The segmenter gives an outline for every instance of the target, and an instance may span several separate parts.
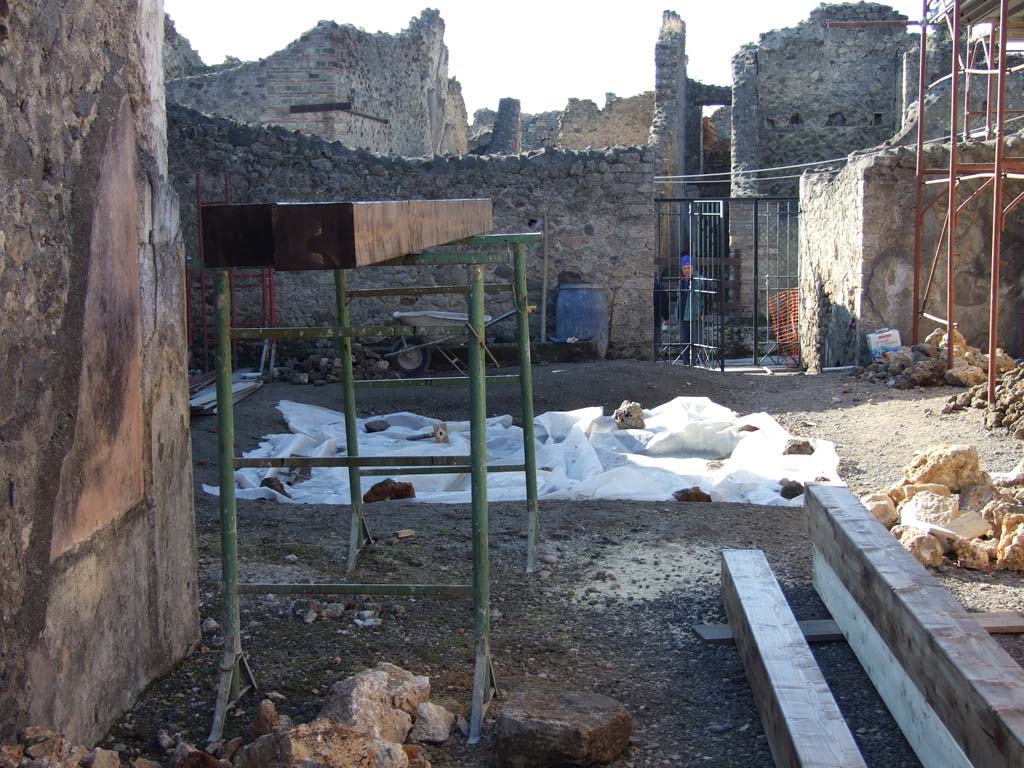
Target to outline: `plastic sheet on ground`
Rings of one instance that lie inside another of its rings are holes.
[[[781,480],[838,482],[838,457],[833,443],[815,439],[811,455],[784,455],[785,444],[793,437],[765,412],[742,416],[707,399],[680,397],[644,412],[645,429],[620,430],[599,406],[564,412],[548,412],[534,418],[540,499],[594,499],[656,501],[671,499],[674,491],[698,485],[715,501],[790,506],[802,505],[802,496],[789,501],[779,494]],[[430,438],[438,420],[405,411],[358,421],[359,453],[363,456],[469,455],[469,421],[448,422],[450,443],[438,443]],[[238,499],[273,499],[286,503],[350,504],[347,468],[315,468],[306,470],[244,469],[235,472]],[[257,449],[243,454],[247,457],[294,456],[323,457],[345,455],[345,418],[339,411],[282,400],[278,405],[291,433],[266,436]],[[392,478],[414,483],[417,502],[468,503],[471,499],[469,474],[403,475],[398,468]],[[489,464],[523,464],[523,433],[508,414],[487,419],[487,443]],[[505,472],[488,474],[488,499],[494,501],[525,500],[525,473]],[[259,484],[265,477],[276,477],[286,485],[290,498]],[[384,431],[366,433],[365,422],[383,420],[390,424]],[[362,478],[365,491],[382,476]],[[217,494],[217,486],[203,486],[208,493]]]

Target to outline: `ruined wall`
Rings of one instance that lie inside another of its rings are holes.
[[[758,44],[745,46],[733,59],[733,196],[766,195],[793,195],[798,191],[798,179],[755,181],[742,178],[744,169],[771,167],[842,157],[855,150],[876,146],[891,138],[901,125],[903,53],[914,42],[902,27],[828,28],[828,21],[906,20],[905,16],[882,4],[861,2],[821,6],[797,27],[772,31],[761,36]]]
[[[855,160],[837,175],[808,175],[801,181],[801,327],[802,353],[809,368],[855,363],[859,348],[862,362],[867,357],[862,334],[884,327],[898,328],[906,344],[911,340],[913,312],[913,216],[915,157],[912,150],[899,149],[874,157]],[[984,347],[988,342],[988,321],[992,196],[984,193],[962,212],[959,223],[955,318],[959,328],[971,344]],[[1001,307],[998,342],[1014,355],[1022,353],[1021,307],[1024,294],[1024,222],[1019,211],[1008,215],[1003,237],[1000,296]],[[946,212],[944,189],[941,199],[925,213],[923,268],[926,280]],[[926,311],[945,318],[946,273],[944,244]],[[992,162],[994,145],[977,143],[963,150],[965,162]],[[928,165],[939,166],[948,161],[948,146],[933,145],[928,152]],[[1020,181],[1007,182],[1006,198],[1011,199],[1024,189]],[[960,195],[961,201],[977,188],[981,181],[967,181]],[[1024,144],[1019,137],[1010,140],[1011,153],[1019,153]],[[922,336],[935,328],[935,324],[922,320]],[[907,215],[892,215],[902,209]]]
[[[605,109],[600,109],[593,101],[570,98],[565,110],[520,115],[521,136],[521,151],[552,147],[572,149],[602,148],[614,146],[640,146],[648,144],[654,113],[654,91],[627,98],[620,98],[611,93],[606,94]],[[504,152],[503,144],[493,145],[493,133],[501,115],[500,107],[498,113],[486,108],[475,112],[471,133],[470,150],[478,154]]]
[[[519,100],[512,98],[501,98],[492,128],[490,143],[487,148],[487,154],[516,154],[522,151],[522,132],[521,109]]]
[[[562,112],[554,111],[541,113],[522,116],[522,141],[523,151],[529,151],[549,147],[559,147],[559,136]]]
[[[163,13],[157,0],[81,0],[56,11],[46,2],[0,2],[0,250],[0,355],[5,398],[0,458],[4,510],[0,527],[0,739],[31,723],[55,727],[76,743],[96,741],[148,683],[178,661],[198,637],[196,566],[188,413],[184,301],[177,198],[168,182],[162,71]]]
[[[951,80],[939,81],[950,74],[953,48],[946,27],[936,27],[940,34],[930,33],[927,43],[927,82],[936,84],[926,91],[926,114],[925,139],[930,140],[950,135],[950,114]],[[902,110],[902,124],[892,143],[906,146],[916,143],[920,52],[920,41],[918,35],[912,35],[913,45],[904,56]],[[989,97],[989,85],[985,76],[971,76],[970,81],[970,108],[973,113],[969,121],[971,130],[979,132],[984,128]],[[1008,111],[1024,109],[1024,70],[1008,73],[1006,80],[1006,102]],[[964,105],[967,95],[967,79],[962,75],[959,79],[958,132],[964,131]],[[1007,114],[1012,131],[1020,128],[1019,115]],[[992,79],[992,113],[994,122],[996,105],[996,80]],[[1020,56],[1011,56],[1007,66],[1011,68],[1024,63]],[[985,69],[985,59],[979,58],[974,66],[979,69]],[[960,51],[967,49],[962,45]]]
[[[665,11],[655,51],[656,72],[654,117],[651,126],[650,141],[658,150],[661,162],[660,173],[671,175],[687,173],[685,162],[687,141],[691,138],[686,133],[685,108],[687,101],[687,86],[685,45],[686,29],[682,19],[673,11]]]
[[[624,99],[612,93],[606,94],[605,108],[601,109],[591,100],[570,99],[561,117],[558,146],[573,149],[584,149],[588,147],[637,146],[647,144],[654,113],[654,92],[650,91]]]
[[[689,78],[687,82],[684,115],[686,138],[684,165],[688,173],[705,173],[711,171],[705,167],[704,136],[704,106],[731,106],[732,92],[731,87],[706,84]],[[700,196],[711,196],[715,194],[708,185],[701,185]],[[729,197],[727,189],[720,196]],[[727,141],[729,137],[726,135],[722,137]]]
[[[323,21],[284,49],[264,59],[167,83],[168,100],[211,114],[226,116],[243,122],[277,125],[381,153],[415,156],[466,152],[465,108],[459,88],[452,87],[448,75],[448,51],[443,41],[444,23],[437,11],[427,9],[398,35],[364,33],[352,26]],[[291,105],[350,101],[354,112],[289,113]],[[365,115],[387,120],[386,124]]]
[[[189,41],[178,33],[173,22],[169,16],[165,14],[164,21],[163,64],[165,81],[201,73],[206,67],[199,54],[194,50]]]
[[[532,220],[547,219],[549,268],[548,318],[554,319],[556,289],[561,280],[586,280],[608,288],[611,354],[649,356],[653,321],[650,294],[654,271],[655,218],[652,178],[658,166],[653,147],[590,151],[548,150],[518,155],[421,159],[378,156],[277,129],[262,129],[204,117],[181,107],[169,108],[172,177],[182,199],[194,199],[195,174],[201,171],[214,199],[220,193],[214,186],[229,169],[235,202],[286,200],[343,200],[487,197],[493,200],[496,231],[528,231]],[[277,293],[278,316],[283,324],[324,324],[334,322],[331,274],[278,274]],[[459,283],[465,280],[464,269],[452,267],[436,270],[413,269],[355,270],[352,284],[379,285],[382,279],[398,284]],[[360,300],[352,305],[354,322],[386,322],[400,303]],[[528,273],[531,303],[539,303],[543,266],[540,246],[530,251]],[[181,212],[187,247],[196,246],[195,211],[188,205]],[[416,306],[456,307],[441,296],[418,302]],[[496,315],[509,305],[488,299],[489,312]],[[509,279],[508,267],[498,267],[489,278]]]

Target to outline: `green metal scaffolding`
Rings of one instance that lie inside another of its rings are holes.
[[[449,285],[348,290],[346,270],[335,270],[337,326],[320,328],[232,328],[228,271],[215,270],[216,366],[222,573],[224,593],[224,652],[210,741],[220,739],[226,715],[238,698],[256,684],[241,644],[239,594],[348,594],[461,597],[472,597],[475,646],[475,664],[470,723],[469,744],[479,742],[483,718],[495,688],[490,643],[487,472],[525,472],[527,504],[527,572],[533,572],[540,533],[526,274],[526,245],[541,241],[541,233],[478,235],[452,244],[480,249],[472,253],[439,249],[400,257],[374,266],[420,266],[467,265],[467,287]],[[243,583],[238,582],[235,470],[254,467],[343,467],[347,467],[351,492],[351,516],[347,571],[353,573],[361,551],[373,541],[363,511],[361,478],[367,476],[444,473],[471,475],[473,575],[471,584],[295,584]],[[346,449],[344,457],[300,457],[247,459],[235,456],[232,390],[232,342],[239,339],[341,339]],[[384,326],[350,327],[348,301],[359,297],[396,295],[463,294],[467,295],[468,313],[466,336],[469,349],[468,376],[458,377],[355,381],[352,368],[351,339],[357,337],[452,335],[449,329]],[[470,389],[470,452],[469,456],[359,457],[355,387],[406,386],[466,386]],[[488,465],[486,451],[486,382],[520,383],[524,448],[524,464]],[[486,376],[484,294],[510,291],[514,297],[519,353],[519,374]],[[484,266],[511,263],[515,269],[513,283],[484,284]]]

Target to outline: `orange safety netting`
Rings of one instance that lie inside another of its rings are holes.
[[[799,336],[798,327],[799,305],[799,289],[783,289],[768,297],[768,306],[771,325],[779,346],[780,355],[789,356],[795,356],[799,354]]]

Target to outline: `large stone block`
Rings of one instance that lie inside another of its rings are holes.
[[[594,693],[557,690],[543,687],[525,686],[512,691],[502,706],[497,725],[497,768],[540,768],[550,766],[594,766],[612,761],[627,748],[632,731],[632,718],[622,705],[609,697]]]

